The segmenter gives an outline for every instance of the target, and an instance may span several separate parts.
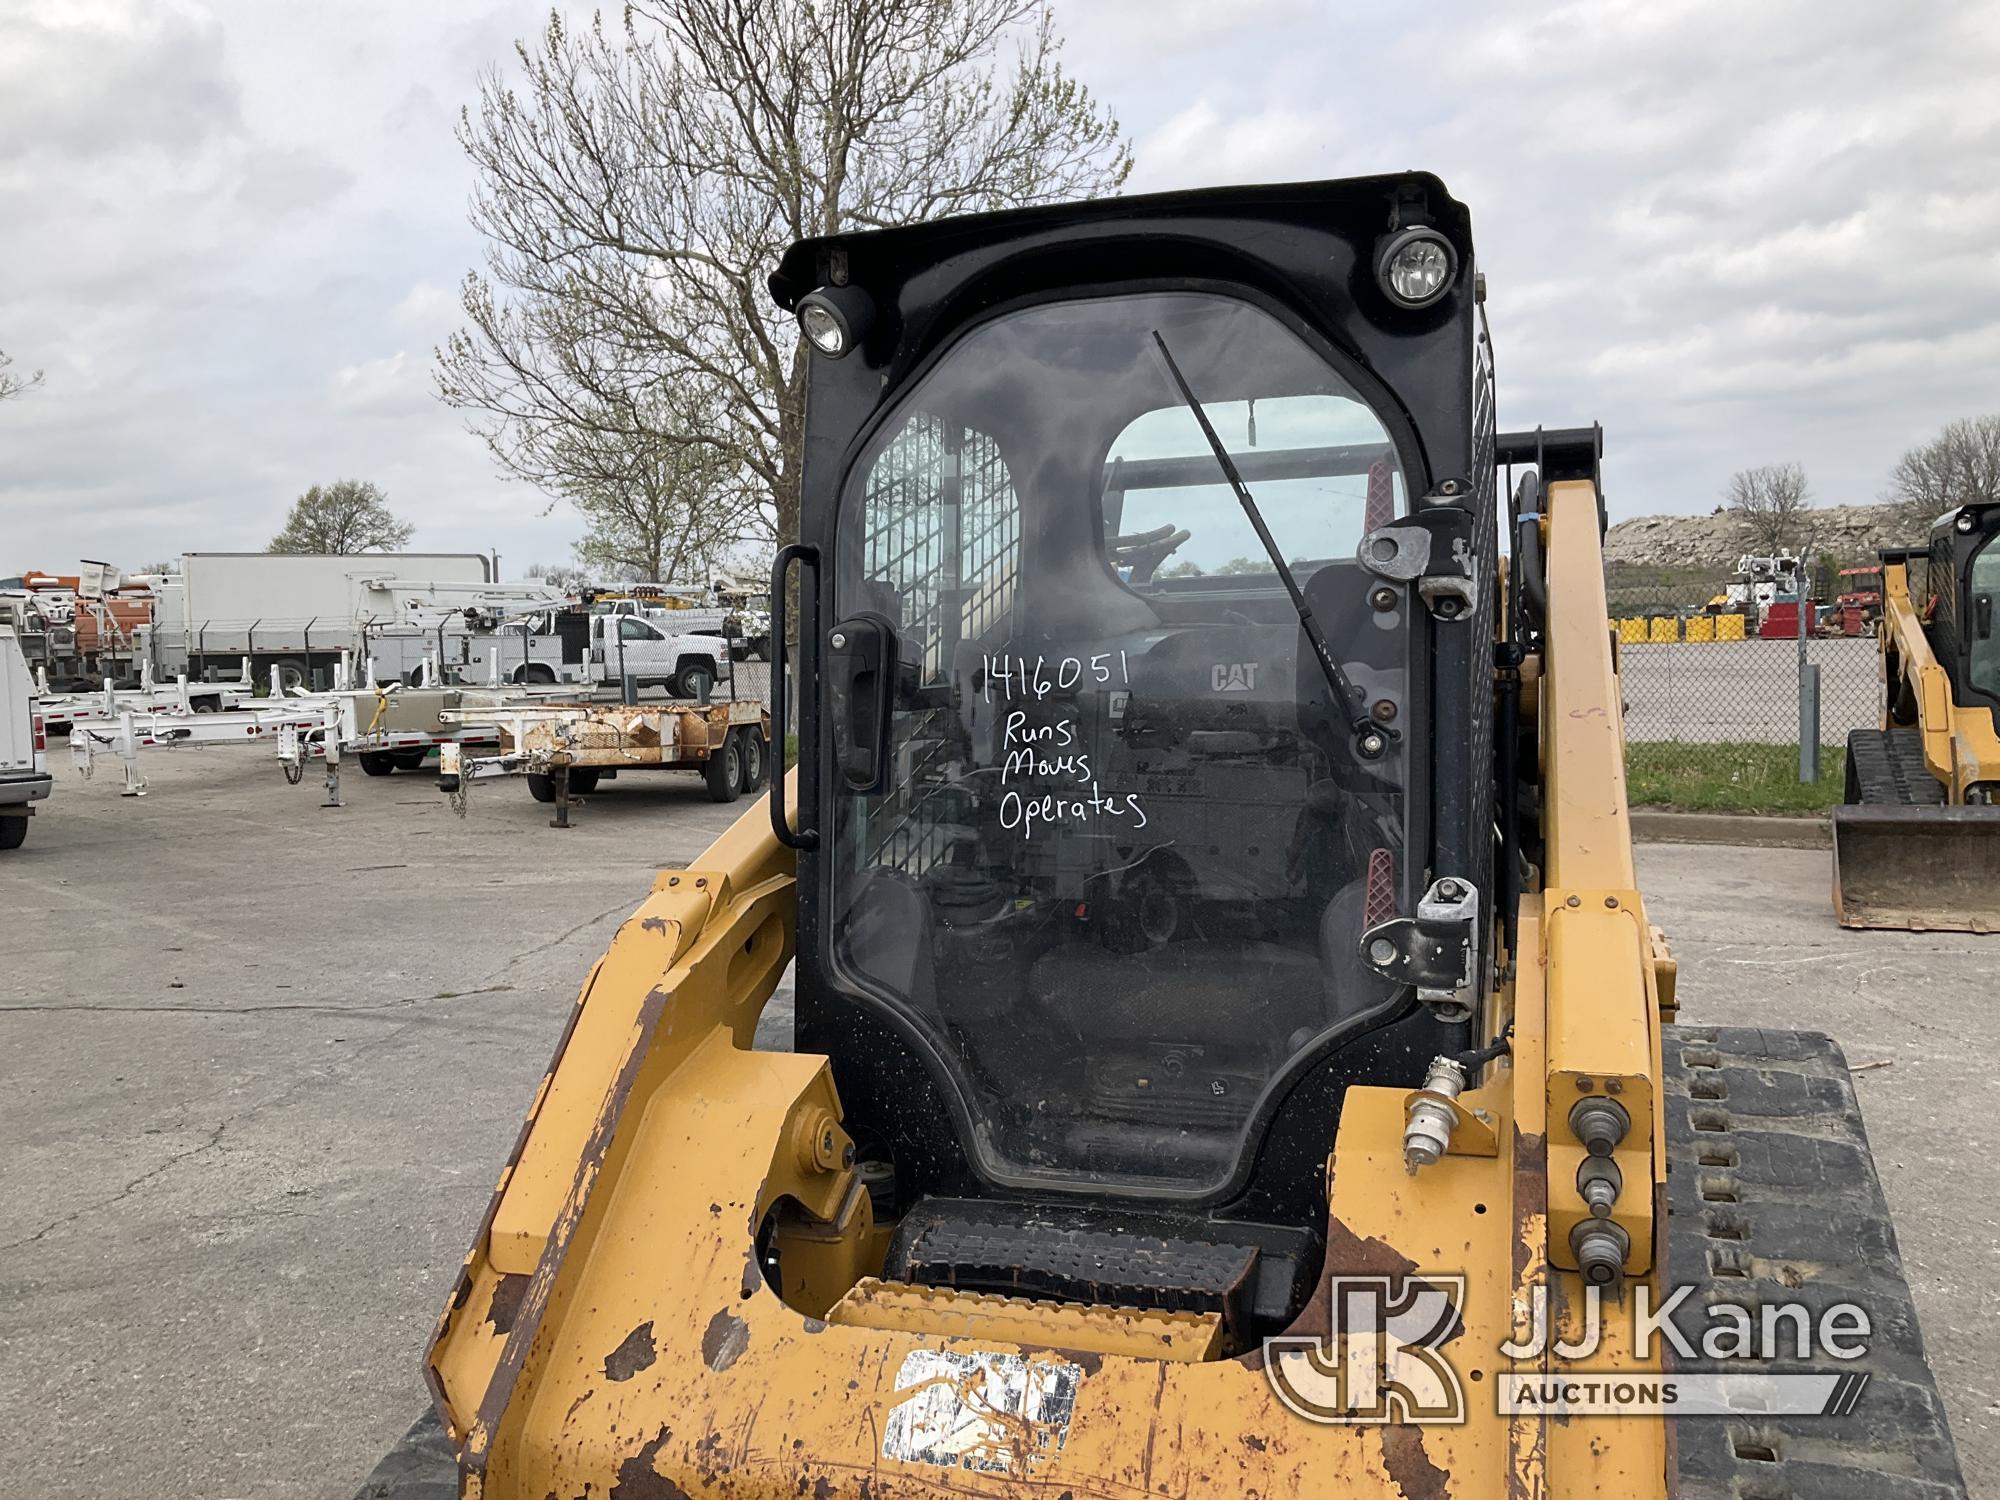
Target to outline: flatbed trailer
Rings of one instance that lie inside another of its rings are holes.
[[[256,687],[251,679],[249,658],[243,658],[240,677],[233,681],[191,682],[184,674],[165,684],[154,681],[148,663],[142,663],[141,683],[136,688],[119,688],[109,684],[90,692],[51,692],[45,668],[37,671],[36,696],[48,735],[67,736],[77,723],[115,724],[125,711],[148,713],[209,714],[253,705]]]
[[[73,765],[88,777],[99,755],[115,755],[123,765],[126,796],[144,796],[148,784],[139,764],[141,750],[270,743],[287,778],[297,783],[308,760],[326,762],[329,805],[339,805],[338,776],[342,756],[351,756],[370,777],[415,769],[444,743],[486,750],[499,745],[498,729],[489,719],[458,714],[468,694],[461,688],[340,688],[330,692],[286,695],[276,692],[263,699],[232,698],[227,706],[205,706],[182,685],[155,701],[141,701],[141,694],[104,691],[86,713],[71,720],[70,748]],[[516,689],[478,695],[487,705],[531,706],[536,689]]]
[[[167,708],[121,708],[113,720],[74,722],[68,741],[73,766],[87,779],[94,773],[96,758],[103,753],[118,757],[126,780],[122,796],[144,796],[149,785],[139,765],[141,750],[213,745],[276,744],[278,758],[289,780],[299,781],[306,758],[328,759],[328,805],[338,805],[338,748],[355,737],[352,695],[320,694],[303,698],[260,700],[258,705],[207,712]]]
[[[771,731],[769,715],[760,702],[740,700],[679,704],[520,703],[512,700],[481,701],[483,695],[466,692],[464,705],[441,715],[446,721],[490,723],[497,728],[498,750],[490,755],[467,755],[462,745],[446,744],[440,751],[440,786],[462,815],[472,781],[519,774],[526,778],[530,795],[557,808],[551,826],[568,827],[572,797],[592,793],[600,781],[630,770],[687,770],[702,774],[712,800],[729,802],[764,785]]]

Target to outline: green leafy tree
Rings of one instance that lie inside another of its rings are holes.
[[[414,530],[413,525],[399,520],[387,507],[385,494],[371,482],[344,479],[325,486],[315,485],[299,496],[292,506],[283,529],[268,543],[267,552],[294,554],[347,554],[393,550],[406,544]]]
[[[567,496],[586,519],[588,530],[575,549],[582,565],[608,572],[627,572],[641,580],[665,582],[704,581],[720,559],[744,541],[768,536],[768,530],[741,480],[713,448],[670,442],[610,444],[609,461],[596,479],[566,486]]]

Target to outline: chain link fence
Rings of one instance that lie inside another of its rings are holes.
[[[1872,607],[1808,606],[1808,633],[1802,649],[1797,630],[1798,607],[1791,595],[1760,606],[1727,601],[1726,586],[1711,573],[1703,579],[1612,568],[1607,580],[1609,623],[1619,642],[1628,757],[1628,788],[1632,804],[1674,805],[1707,810],[1803,812],[1831,806],[1843,797],[1847,733],[1879,724],[1879,668]],[[1812,783],[1800,780],[1801,687],[1808,668],[1817,668],[1818,776]],[[1815,594],[1833,597],[1824,582],[1816,581]]]
[[[1608,584],[1609,626],[1619,638],[1631,803],[1712,810],[1808,812],[1840,802],[1844,786],[1846,736],[1854,728],[1874,728],[1880,721],[1879,665],[1872,612],[1817,611],[1802,655],[1790,611],[1781,607],[1771,622],[1713,605],[1722,585],[1688,579],[1614,580]],[[1801,668],[1818,669],[1818,779],[1801,783],[1799,745]],[[751,659],[726,666],[715,696],[771,703],[772,677],[769,662]]]
[[[722,671],[723,675],[716,688],[716,696],[744,701],[759,701],[769,710],[771,703],[771,667],[768,661],[751,659],[724,665]]]

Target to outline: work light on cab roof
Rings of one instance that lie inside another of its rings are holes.
[[[1452,282],[1456,269],[1456,256],[1448,240],[1434,229],[1419,227],[1404,230],[1385,241],[1377,262],[1378,278],[1385,293],[1398,304],[1412,309],[1425,308],[1439,299]]]
[[[865,334],[873,316],[873,301],[864,290],[851,286],[827,286],[807,294],[798,302],[797,315],[802,331],[817,350],[828,357],[838,359],[850,352]]]

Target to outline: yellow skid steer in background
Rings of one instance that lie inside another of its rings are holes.
[[[1843,926],[2000,932],[2000,732],[2000,637],[1994,633],[1995,598],[2000,595],[2000,503],[1963,506],[1937,519],[1928,547],[1883,551],[1883,614],[1878,626],[1884,689],[1884,725],[1878,730],[1854,730],[1848,738],[1845,804],[1833,816],[1835,909]]]

